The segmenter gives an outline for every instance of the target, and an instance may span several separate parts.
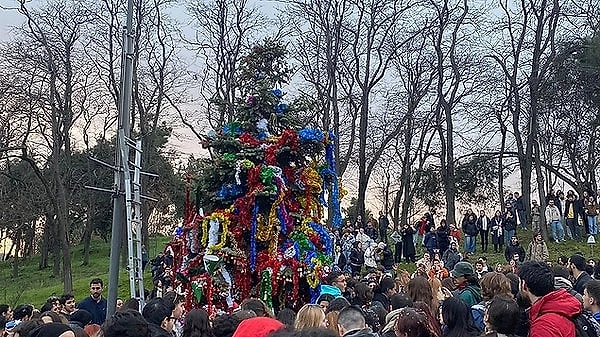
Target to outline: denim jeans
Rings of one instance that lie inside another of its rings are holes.
[[[578,224],[577,223],[577,219],[573,218],[569,219],[567,217],[566,221],[567,225],[570,230],[574,240],[580,241],[581,239],[581,235]]]
[[[505,230],[504,234],[505,244],[507,246],[511,245],[510,244],[511,238],[516,235],[516,230]]]
[[[598,231],[597,220],[597,216],[589,216],[589,215],[587,216],[588,222],[589,234],[592,235],[597,235]]]
[[[564,239],[564,230],[562,225],[559,220],[554,220],[556,221],[552,221],[551,226],[552,236],[554,241],[563,241]]]
[[[476,237],[478,236],[466,236],[465,239],[465,252],[468,253],[475,253],[476,251]]]

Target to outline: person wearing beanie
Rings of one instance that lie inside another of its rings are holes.
[[[83,309],[79,309],[71,314],[69,320],[69,325],[72,327],[76,326],[81,328],[85,328],[86,325],[90,324],[92,320],[92,316],[91,315],[87,310]]]
[[[280,322],[275,319],[267,317],[253,317],[245,320],[241,322],[234,333],[232,337],[264,337],[268,336],[271,332],[277,331],[283,328],[284,324]]]
[[[469,262],[461,261],[455,265],[453,270],[451,271],[451,275],[454,279],[454,282],[457,287],[456,295],[470,307],[482,301],[481,289],[479,285],[477,276],[473,267]]]

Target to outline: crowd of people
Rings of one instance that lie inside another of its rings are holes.
[[[138,337],[282,337],[286,336],[381,337],[562,336],[600,336],[600,263],[577,252],[550,262],[547,244],[539,231],[542,208],[533,200],[531,214],[525,214],[520,195],[515,192],[505,201],[505,212],[497,211],[491,217],[483,211],[466,210],[459,226],[442,220],[436,227],[432,214],[427,213],[414,225],[405,224],[395,232],[383,211],[376,220],[372,215],[363,223],[360,217],[334,235],[336,248],[335,262],[319,289],[318,299],[299,308],[270,308],[258,298],[243,299],[233,312],[208,313],[200,307],[186,312],[184,297],[170,287],[170,252],[163,254],[151,261],[155,288],[142,309],[137,299],[117,300],[117,313],[106,318],[107,303],[103,296],[103,280],[93,279],[90,283],[90,295],[78,303],[72,294],[49,298],[38,310],[27,303],[13,309],[7,305],[0,305],[2,337],[68,337],[75,336]],[[587,195],[577,198],[574,193],[549,193],[543,210],[552,234],[552,240],[558,244],[566,239],[577,240],[596,235],[598,207],[595,196]],[[485,253],[490,253],[503,254],[505,262],[489,266]],[[518,232],[534,230],[531,241],[526,247],[520,244]],[[414,268],[400,269],[400,262],[414,263]],[[482,253],[475,257],[479,245]]]

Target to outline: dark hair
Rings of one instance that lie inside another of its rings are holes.
[[[171,302],[175,305],[176,305],[185,301],[185,297],[179,294],[174,291],[170,291],[165,294],[164,294],[163,298]]]
[[[91,313],[84,309],[78,309],[70,315],[70,321],[81,323],[82,324],[80,324],[82,328],[91,323],[92,321],[92,317]]]
[[[360,282],[355,285],[354,289],[355,295],[355,299],[359,301],[361,305],[365,305],[369,304],[372,300],[374,295],[372,290],[367,284],[363,282]],[[354,301],[353,304],[357,304]]]
[[[158,325],[161,325],[164,320],[165,319],[171,316],[173,309],[174,305],[170,302],[162,298],[154,298],[147,302],[143,309],[142,314],[143,318],[147,320],[149,324],[150,323]]]
[[[149,333],[148,323],[147,322],[138,311],[132,310],[117,311],[113,316],[109,317],[102,326],[102,332],[104,337],[147,337]]]
[[[527,261],[519,268],[518,275],[525,283],[532,294],[538,297],[543,296],[555,290],[554,285],[554,278],[548,265],[545,263],[537,261]]]
[[[587,268],[586,267],[587,264],[585,259],[582,255],[578,254],[573,254],[569,259],[570,263],[574,265],[579,271],[583,271]]]
[[[475,324],[469,307],[460,299],[454,297],[450,297],[443,302],[442,313],[443,320],[447,328],[447,331],[445,337],[456,337],[479,336],[480,331]]]
[[[395,280],[389,277],[385,277],[380,281],[379,285],[376,290],[376,292],[386,293],[388,290],[396,288],[395,287]]]
[[[403,293],[398,293],[394,295],[390,298],[390,302],[392,310],[394,310],[406,307],[412,307],[413,303],[412,299],[407,295]]]
[[[412,308],[403,308],[396,319],[395,328],[396,331],[404,334],[408,337],[434,337],[436,336],[432,330],[429,322],[426,316],[419,309],[418,311]]]
[[[342,297],[338,297],[329,303],[329,305],[326,311],[326,313],[328,313],[332,311],[338,311],[338,312],[349,306],[350,306],[350,304],[346,298]]]
[[[63,294],[59,299],[59,301],[61,305],[65,305],[66,301],[71,300],[69,299],[74,299],[74,295],[70,294]]]
[[[131,298],[126,301],[123,304],[121,308],[122,312],[124,310],[134,310],[139,312],[139,300],[135,298]]]
[[[345,274],[341,273],[343,272],[337,271],[333,271],[329,273],[326,280],[327,284],[331,285],[337,278]]]
[[[89,285],[91,286],[93,284],[100,284],[101,287],[103,287],[103,283],[102,279],[98,278],[95,278],[91,280]]]
[[[213,336],[209,318],[207,313],[203,310],[199,309],[193,309],[185,315],[184,324],[182,334],[183,337],[211,337]]]
[[[16,320],[21,320],[25,317],[31,317],[33,313],[34,308],[32,305],[28,304],[22,304],[18,306],[13,310],[13,319]]]
[[[271,314],[269,310],[263,302],[257,299],[253,299],[251,298],[244,300],[241,304],[241,309],[254,311],[258,317],[271,317]]]
[[[593,298],[596,304],[600,303],[600,280],[591,279],[585,284],[584,288],[587,289],[587,290],[589,297]]]
[[[47,312],[52,310],[53,306],[54,306],[52,302],[47,302],[43,304],[40,309],[40,312]]]
[[[516,327],[515,322],[520,322],[520,310],[518,305],[514,299],[504,295],[496,295],[490,302],[487,309],[488,318],[488,322],[497,333],[508,335],[514,334]]]
[[[6,313],[10,307],[8,304],[0,304],[0,316]]]
[[[230,337],[233,335],[241,321],[238,319],[230,315],[221,315],[216,317],[213,321],[213,332],[215,336],[224,337]]]
[[[421,313],[424,314],[429,323],[430,326],[437,336],[442,336],[442,332],[439,324],[437,320],[433,315],[431,308],[427,305],[427,303],[420,301],[418,301],[413,303],[413,308],[416,310],[420,310]],[[437,317],[437,313],[435,313],[436,315]]]
[[[511,291],[512,295],[516,298],[518,293],[520,292],[520,281],[519,276],[513,273],[507,273],[505,276],[509,279],[510,283]]]
[[[569,270],[566,267],[558,265],[552,267],[551,270],[554,277],[562,277],[568,279],[570,275],[570,274]]]
[[[323,294],[319,296],[316,302],[316,304],[319,304],[320,302],[325,301],[330,302],[334,300],[336,298],[333,295],[329,294]]]
[[[16,333],[19,333],[19,336],[28,336],[30,332],[34,330],[40,326],[44,324],[41,320],[31,320],[23,322],[13,329],[12,331]]]
[[[289,327],[293,327],[296,319],[296,314],[292,309],[288,308],[283,308],[277,315],[277,320]]]
[[[349,306],[340,311],[338,318],[338,324],[346,330],[363,329],[366,325],[366,321],[364,313],[359,307],[353,306]]]
[[[337,334],[332,330],[326,328],[318,327],[310,327],[312,328],[307,328],[297,331],[296,332],[292,334],[292,336],[297,337],[337,337]],[[276,335],[272,334],[268,336],[271,337]],[[280,335],[278,334],[278,336],[282,336]]]

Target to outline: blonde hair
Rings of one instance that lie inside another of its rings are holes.
[[[336,336],[341,336],[340,333],[338,324],[338,320],[339,312],[335,311],[328,312],[325,317],[328,323],[328,329],[334,332]]]
[[[318,327],[322,327],[325,318],[325,314],[323,310],[319,305],[313,304],[305,304],[298,312],[296,318],[294,326],[295,330],[301,330],[305,328]]]

